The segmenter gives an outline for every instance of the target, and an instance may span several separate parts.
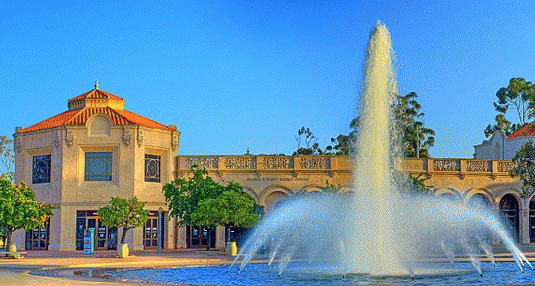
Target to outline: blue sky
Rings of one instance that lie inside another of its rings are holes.
[[[126,109],[166,124],[175,124],[182,133],[179,154],[244,154],[249,147],[253,154],[290,153],[296,149],[294,135],[301,126],[310,127],[323,148],[330,138],[349,131],[349,122],[355,117],[365,48],[373,26],[381,19],[390,30],[397,58],[398,78],[401,94],[418,92],[426,126],[436,130],[436,144],[430,152],[433,157],[472,157],[474,145],[485,139],[483,129],[494,120],[496,113],[492,104],[496,91],[515,76],[535,82],[535,2],[514,1],[506,4],[492,1],[470,2],[410,1],[244,1],[9,1],[0,0],[0,97],[2,105],[0,134],[13,134],[16,126],[28,126],[66,110],[68,99],[93,88],[94,80],[99,80],[100,88],[126,99]]]

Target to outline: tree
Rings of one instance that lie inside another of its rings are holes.
[[[115,227],[122,228],[122,235],[120,243],[125,245],[125,240],[128,230],[138,227],[143,227],[148,218],[148,210],[144,210],[145,202],[140,202],[135,195],[133,198],[129,199],[118,197],[112,197],[108,205],[100,208],[97,212],[103,225],[109,227]]]
[[[180,178],[163,186],[163,191],[170,210],[170,216],[175,216],[179,218],[178,225],[181,226],[186,226],[195,225],[192,216],[198,207],[200,201],[212,198],[216,198],[222,191],[222,186],[209,177],[206,169],[202,169],[195,165],[191,167],[193,175],[190,179]]]
[[[317,139],[310,130],[309,128],[302,127],[298,131],[295,137],[297,148],[293,155],[322,155],[323,151],[319,147],[319,143],[317,143]],[[305,145],[303,147],[302,143],[304,141]]]
[[[528,141],[515,155],[512,160],[515,164],[511,171],[511,176],[519,176],[523,184],[521,194],[521,198],[527,198],[535,193],[535,147],[533,141]]]
[[[191,169],[193,175],[190,179],[181,178],[167,184],[163,187],[163,191],[170,210],[170,215],[179,217],[178,226],[189,226],[193,225],[210,227],[221,226],[229,227],[232,225],[240,227],[247,227],[255,223],[258,217],[257,211],[257,206],[254,200],[250,195],[243,193],[243,188],[237,183],[231,182],[224,186],[214,181],[208,174],[206,170],[194,165]],[[211,239],[209,231],[207,250],[209,250]]]
[[[324,153],[328,154],[337,155],[354,155],[355,151],[355,145],[358,132],[358,128],[360,120],[360,117],[356,117],[350,122],[349,126],[352,130],[350,131],[348,135],[340,134],[336,138],[331,138],[331,142],[332,142],[334,146],[330,145],[326,146]]]
[[[6,136],[0,136],[0,159],[2,166],[4,170],[1,175],[6,177],[13,182],[14,180],[15,155],[13,146],[14,144],[14,140],[10,139]]]
[[[486,126],[485,133],[486,137],[489,137],[495,130],[499,129],[508,134],[512,133],[528,123],[527,120],[534,116],[535,100],[535,85],[523,78],[511,78],[507,87],[500,88],[496,93],[497,101],[493,103],[496,111],[501,115],[495,117],[496,124]],[[511,124],[505,117],[507,110],[516,110],[519,122],[515,124]]]
[[[216,198],[211,198],[200,201],[197,210],[192,216],[193,220],[196,225],[203,225],[212,227],[221,226],[225,226],[226,237],[226,241],[230,240],[230,226],[242,228],[247,228],[253,225],[260,220],[260,216],[256,211],[258,206],[253,198],[248,194],[243,192],[243,188],[237,183],[230,182],[222,193]],[[210,249],[208,244],[207,249]]]
[[[36,201],[34,189],[22,183],[15,185],[7,178],[2,178],[0,181],[0,229],[3,229],[7,234],[7,245],[11,244],[13,232],[18,229],[31,229],[39,227],[43,227],[52,215],[54,209],[59,208],[43,202],[39,203]]]
[[[416,92],[411,92],[405,96],[397,95],[393,107],[395,121],[397,126],[397,130],[402,131],[403,147],[403,154],[407,157],[426,158],[429,156],[428,149],[434,146],[434,139],[435,131],[424,126],[424,122],[419,120],[421,118],[426,115],[422,112],[420,112],[421,106],[417,100],[418,96]]]

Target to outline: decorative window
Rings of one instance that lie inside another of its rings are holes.
[[[112,177],[112,152],[85,152],[85,181],[111,181]]]
[[[44,155],[42,156],[34,156],[33,159],[32,184],[46,183],[50,183],[50,180],[51,155]]]
[[[150,182],[160,182],[160,156],[154,155],[150,155],[146,154],[145,157],[145,181]]]

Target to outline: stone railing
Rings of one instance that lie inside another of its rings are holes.
[[[426,158],[424,159],[408,158],[403,160],[403,169],[412,173],[444,174],[475,175],[509,175],[511,169],[514,165],[513,161],[497,160],[463,159],[437,158]]]
[[[237,171],[241,172],[254,171],[265,172],[279,172],[283,171],[306,172],[351,172],[354,159],[348,156],[257,156],[251,155],[233,156],[177,156],[177,172],[182,172],[187,171],[194,163],[212,171],[227,172]],[[510,170],[514,166],[512,161],[498,160],[487,160],[444,158],[407,158],[395,164],[397,168],[416,174],[426,174],[430,175],[435,174],[457,174],[462,176],[467,175],[486,175],[499,176],[509,175]]]
[[[333,165],[340,170],[350,170],[349,164],[351,160],[348,156],[255,156],[251,155],[233,156],[177,156],[177,163],[178,171],[186,171],[196,164],[209,170],[224,171],[254,171],[282,171],[286,170],[291,171],[319,171],[323,170],[327,171],[332,169]]]

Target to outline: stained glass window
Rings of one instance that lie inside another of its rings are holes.
[[[160,156],[154,155],[150,155],[146,154],[145,157],[145,181],[152,182],[160,182]]]
[[[85,181],[111,181],[112,177],[112,152],[85,152]]]
[[[44,155],[42,156],[34,156],[33,159],[32,184],[46,183],[50,183],[50,173],[51,159],[51,155]]]

